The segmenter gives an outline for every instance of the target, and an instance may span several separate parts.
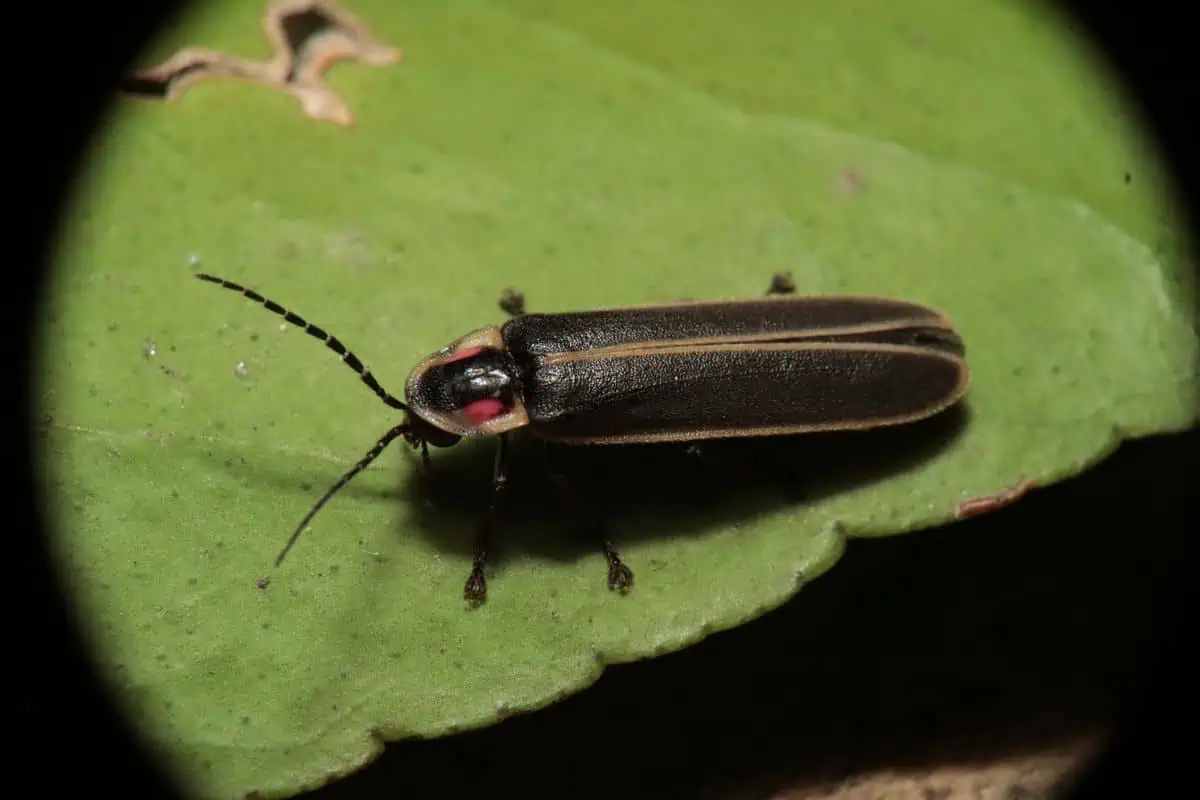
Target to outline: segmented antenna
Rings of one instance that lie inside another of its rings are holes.
[[[348,350],[338,338],[251,289],[230,281],[204,273],[197,273],[195,277],[239,293],[263,306],[267,309],[300,328],[306,333],[321,341],[329,348],[340,356],[342,361],[357,374],[365,385],[390,407],[404,411],[408,410],[406,405],[383,388],[370,371],[354,353]]]
[[[279,567],[283,560],[306,527],[319,511],[334,495],[360,472],[368,467],[394,439],[405,434],[410,427],[405,423],[394,427],[384,434],[366,454],[356,464],[325,492],[301,521],[292,533],[276,559],[275,566]]]
[[[322,329],[253,290],[238,284],[209,274],[197,273],[197,278],[239,293],[263,306],[322,342],[341,357],[343,363],[350,367],[371,390],[390,407],[408,412],[407,406],[384,389],[357,356],[347,349],[339,339]],[[375,460],[392,441],[403,435],[415,446],[420,446],[424,463],[429,468],[428,443],[412,434],[412,424],[407,421],[388,430],[356,464],[323,494],[297,526],[274,562],[278,568],[303,531],[319,511],[335,494]]]

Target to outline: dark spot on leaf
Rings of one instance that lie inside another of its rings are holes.
[[[186,582],[188,586],[194,586],[198,584],[198,578],[193,576],[188,578]]]
[[[167,655],[164,653],[159,653],[155,655],[155,660],[159,662],[163,662],[167,659]]]
[[[1055,364],[1050,367],[1050,375],[1058,375],[1061,370],[1060,365]]]
[[[250,720],[248,716],[242,716],[239,718],[239,722],[243,725],[244,725],[248,724]]]
[[[1132,180],[1132,174],[1127,171],[1124,175],[1124,181],[1127,185],[1131,184]]]
[[[342,680],[347,680],[348,678],[348,672],[344,671],[342,671],[339,676]]]
[[[309,492],[313,490],[313,485],[306,481],[300,484],[301,491]]]
[[[840,171],[837,177],[837,186],[839,193],[845,196],[852,196],[860,193],[867,188],[868,183],[865,174],[858,170],[853,168],[847,168]]]
[[[650,559],[648,562],[649,567],[653,570],[660,570],[666,566],[666,562],[662,561],[658,559]]]
[[[414,163],[409,166],[409,170],[410,174],[417,175],[423,174],[425,171],[425,165],[418,163]]]
[[[331,704],[331,710],[336,711],[338,710],[338,708],[337,704]]]
[[[115,332],[119,330],[119,324],[116,322],[111,322],[107,327],[108,332]]]
[[[336,564],[330,566],[329,571],[331,575],[337,574],[340,570],[340,566]]]
[[[224,465],[226,469],[231,469],[234,465],[233,459],[231,458],[225,460]]]
[[[271,623],[268,621],[262,623],[261,627],[263,630],[267,630],[271,627]]]
[[[254,342],[259,340],[259,334],[256,332],[252,332],[249,336],[250,341]]]
[[[400,659],[402,654],[398,651],[394,651],[390,653],[389,652],[389,657],[393,659]]]

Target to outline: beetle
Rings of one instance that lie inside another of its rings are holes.
[[[278,567],[309,522],[330,498],[378,457],[391,442],[402,437],[430,466],[429,447],[448,448],[464,439],[497,438],[490,503],[479,530],[464,597],[472,606],[485,602],[488,543],[507,480],[508,436],[524,428],[543,441],[574,445],[694,442],[725,438],[774,436],[833,430],[860,430],[907,423],[930,417],[958,403],[970,384],[963,341],[946,314],[914,302],[864,295],[797,295],[789,275],[776,274],[766,295],[749,299],[678,303],[558,313],[525,313],[523,296],[510,292],[500,301],[510,320],[471,331],[420,361],[407,375],[403,402],[384,389],[365,364],[336,337],[252,289],[207,273],[195,277],[246,296],[326,344],[385,404],[404,413],[404,419],[381,436],[368,452],[320,497],[293,532],[274,563]],[[634,577],[609,540],[601,536],[611,590],[626,591]]]

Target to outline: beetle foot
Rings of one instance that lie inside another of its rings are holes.
[[[525,299],[523,293],[507,287],[503,292],[499,301],[500,308],[511,316],[519,316],[525,314]]]
[[[471,607],[476,608],[484,604],[486,600],[487,592],[487,587],[486,578],[481,566],[476,566],[472,570],[464,586],[464,598]]]
[[[790,272],[781,272],[773,274],[767,295],[787,295],[795,293],[796,287],[794,280]]]
[[[625,595],[633,585],[633,573],[620,559],[614,552],[609,556],[608,587],[611,591],[616,591]]]

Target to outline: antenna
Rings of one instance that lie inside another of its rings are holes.
[[[278,568],[305,528],[318,512],[334,495],[360,472],[372,463],[392,441],[409,430],[409,424],[405,423],[394,427],[384,434],[358,462],[323,494],[297,526],[275,560],[275,567]]]
[[[300,328],[306,333],[321,341],[330,349],[339,355],[344,363],[358,375],[362,381],[366,385],[387,405],[398,410],[408,411],[407,406],[383,388],[363,362],[336,337],[262,295],[254,290],[224,279],[204,273],[196,273],[197,278],[236,292],[262,305],[267,309]]]
[[[300,328],[306,333],[321,341],[341,357],[342,361],[356,373],[365,385],[390,407],[408,412],[408,406],[385,390],[359,358],[336,337],[255,291],[236,283],[206,273],[196,273],[197,278],[239,293]],[[425,467],[429,468],[428,444],[415,436],[411,423],[406,420],[385,433],[359,461],[322,495],[294,530],[275,560],[276,568],[280,565],[301,534],[322,507],[341,489],[375,460],[392,441],[403,435],[415,447],[420,446]]]

